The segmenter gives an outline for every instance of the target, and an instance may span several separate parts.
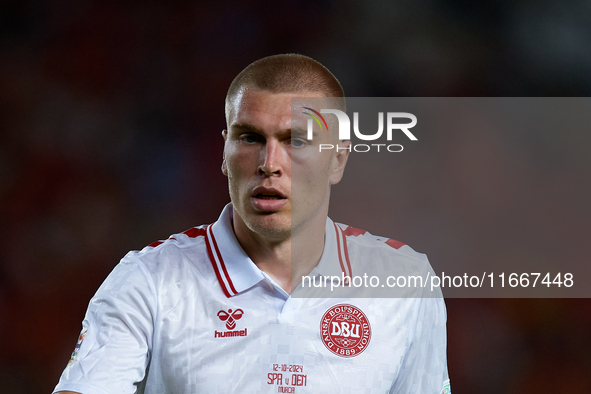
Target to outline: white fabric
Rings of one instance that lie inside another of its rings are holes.
[[[219,271],[226,286],[232,281],[231,298],[224,293],[207,250],[206,225],[173,236],[159,245],[128,253],[110,274],[91,301],[83,323],[83,331],[87,331],[75,360],[66,367],[54,392],[68,390],[85,394],[166,393],[258,393],[269,392],[324,393],[378,393],[439,394],[448,379],[446,357],[446,311],[442,298],[332,299],[290,297],[253,263],[239,246],[231,226],[231,205],[228,205],[211,229],[227,273]],[[345,303],[356,306],[366,315],[371,325],[371,340],[366,349],[356,357],[344,358],[331,353],[322,342],[320,328],[322,315],[332,306]],[[361,273],[371,264],[410,267],[423,273],[432,272],[426,257],[405,246],[396,249],[384,244],[386,239],[364,234],[346,236],[353,275]],[[327,219],[324,254],[312,274],[338,275],[342,272],[338,257],[337,232],[332,221]],[[218,314],[239,316],[232,329],[228,329],[229,320],[221,320]],[[245,334],[229,337],[215,337],[227,332]],[[282,384],[276,384],[280,372]]]

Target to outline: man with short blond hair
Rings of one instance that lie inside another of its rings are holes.
[[[445,307],[441,298],[395,298],[391,299],[294,297],[303,276],[321,277],[364,269],[370,261],[394,267],[411,267],[423,276],[433,272],[425,256],[400,243],[334,222],[327,217],[331,187],[340,181],[350,153],[350,141],[339,141],[335,129],[315,129],[313,139],[306,138],[306,117],[292,99],[311,103],[324,102],[336,105],[331,97],[345,98],[339,81],[319,62],[300,54],[270,56],[252,63],[233,80],[225,102],[227,127],[222,133],[225,142],[221,171],[227,176],[231,201],[214,224],[199,226],[126,255],[91,300],[75,350],[54,392],[85,394],[235,392],[245,393],[276,392],[292,393],[349,392],[438,393],[449,389],[446,360]],[[318,146],[325,142],[342,148],[319,153]],[[344,107],[344,99],[335,103]]]

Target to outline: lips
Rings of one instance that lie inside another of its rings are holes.
[[[280,191],[274,188],[260,187],[256,187],[253,191],[251,195],[251,201],[255,209],[261,212],[275,212],[281,209],[288,201],[286,195]]]
[[[252,197],[257,198],[268,200],[277,199],[286,199],[286,198],[285,194],[281,192],[274,188],[259,187],[255,188],[251,195]]]

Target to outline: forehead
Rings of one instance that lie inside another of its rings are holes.
[[[283,93],[279,93],[248,87],[243,87],[232,99],[228,104],[227,109],[227,120],[229,128],[236,123],[243,123],[255,125],[262,128],[271,126],[285,128],[290,128],[291,116],[291,99],[295,97],[324,97],[323,93],[313,91],[297,93],[289,92]]]

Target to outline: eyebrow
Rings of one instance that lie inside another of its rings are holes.
[[[305,129],[297,127],[298,128],[292,128],[291,130],[291,134],[292,136],[301,137],[307,138],[307,129]],[[315,138],[319,135],[319,131],[314,129],[313,132],[313,138]]]
[[[249,132],[253,132],[264,136],[266,131],[249,123],[242,122],[238,122],[230,125],[230,130],[242,131]],[[292,137],[292,130],[290,127],[289,129],[281,130],[279,135]]]
[[[263,133],[263,130],[251,124],[242,122],[238,122],[240,123],[234,123],[230,125],[231,130],[235,128],[239,129],[252,131],[260,133]]]
[[[264,131],[263,130],[249,123],[241,122],[231,124],[230,129],[238,129],[240,130],[256,132],[263,135]],[[307,130],[298,127],[296,128],[291,128],[284,131],[288,133],[292,136],[299,137],[303,137],[307,138]],[[313,130],[313,138],[316,138],[319,134],[318,130]]]

